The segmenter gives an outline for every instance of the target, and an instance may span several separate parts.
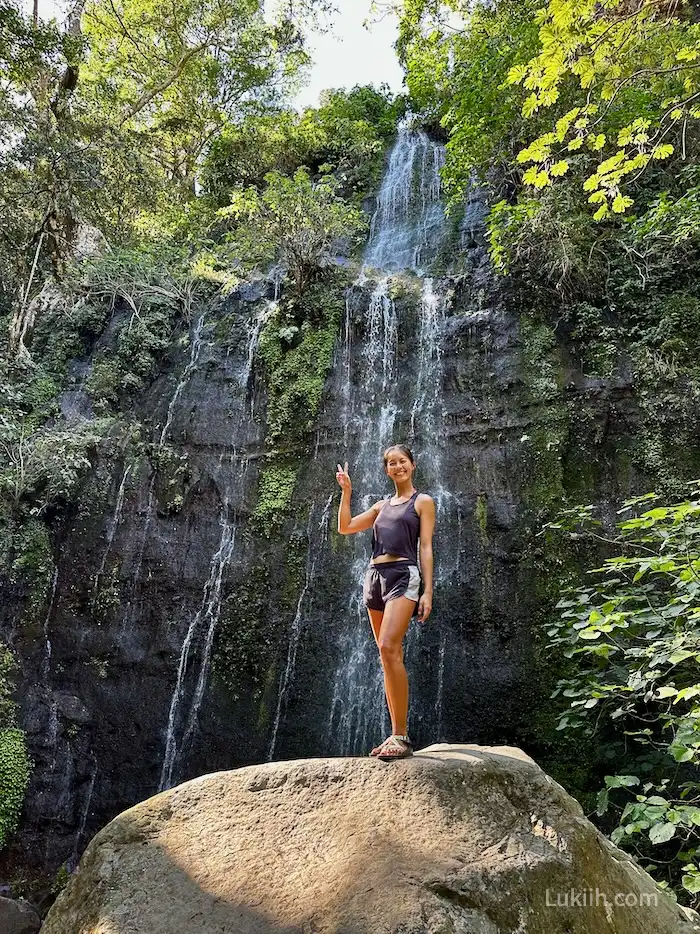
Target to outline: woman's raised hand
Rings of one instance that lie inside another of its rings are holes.
[[[343,490],[352,490],[351,481],[348,472],[348,462],[346,461],[343,469],[339,463],[337,466],[336,479]]]

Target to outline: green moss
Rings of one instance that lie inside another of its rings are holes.
[[[268,537],[278,531],[282,521],[289,513],[299,470],[299,465],[277,464],[272,464],[262,470],[259,481],[258,498],[252,516],[252,520],[257,531]]]
[[[346,279],[342,273],[334,270],[325,281],[313,284],[300,300],[283,302],[269,318],[260,336],[258,352],[264,363],[267,404],[266,450],[272,462],[261,471],[257,502],[252,515],[254,529],[268,537],[279,530],[283,521],[289,514],[301,462],[308,456],[313,427],[320,408],[327,376],[332,364],[334,348],[344,303],[343,295]]]
[[[273,659],[266,670],[264,682],[261,689],[257,721],[258,729],[263,733],[268,730],[271,722],[272,712],[275,708],[275,704],[278,675],[277,660]]]
[[[96,582],[92,595],[90,605],[93,617],[98,624],[108,621],[121,608],[121,595],[120,568],[118,564],[106,569]]]
[[[564,492],[562,456],[568,437],[568,413],[562,394],[562,368],[553,331],[549,326],[532,315],[523,315],[521,319],[522,355],[522,376],[524,387],[523,402],[532,422],[521,438],[521,474],[523,478],[522,497],[530,520],[539,521],[563,504]]]
[[[9,581],[20,586],[26,595],[22,618],[23,625],[30,626],[34,624],[43,616],[49,596],[55,565],[48,527],[41,519],[28,518],[21,522],[17,517],[5,515],[0,517],[0,571],[7,575]]]
[[[700,452],[697,441],[697,412],[700,405],[700,370],[677,367],[645,349],[638,348],[633,356],[640,412],[642,416],[641,430],[634,439],[632,458],[636,467],[649,477],[649,481],[656,491],[672,499],[684,497],[687,482],[700,476]]]
[[[9,836],[17,828],[30,773],[30,763],[27,752],[25,733],[16,726],[16,705],[12,698],[14,687],[13,681],[17,669],[14,657],[8,648],[0,642],[0,723],[4,724],[0,732],[0,850],[5,844]]]
[[[488,513],[487,500],[485,494],[479,493],[476,500],[475,513],[476,522],[480,532],[482,543],[486,543],[488,539],[487,530],[487,525]]]
[[[340,274],[334,274],[333,279],[311,286],[300,301],[281,304],[267,322],[260,336],[259,353],[265,365],[265,380],[267,391],[267,450],[278,446],[302,448],[307,443],[320,407],[326,380],[333,358],[333,351],[343,308],[343,289],[346,283]]]
[[[306,534],[297,531],[292,534],[285,552],[285,579],[282,596],[284,605],[291,611],[296,608],[299,593],[304,584],[307,554],[309,543]]]
[[[17,829],[30,774],[30,762],[28,756],[25,736],[22,730],[14,728],[0,730],[0,849],[5,845],[9,836]]]
[[[190,479],[190,473],[188,453],[179,453],[171,446],[167,444],[152,446],[150,453],[150,460],[157,475],[156,480],[156,498],[159,515],[173,515],[180,511],[184,502],[185,490]]]
[[[255,698],[260,697],[264,690],[271,651],[275,644],[274,623],[268,611],[270,592],[273,583],[270,578],[270,567],[263,557],[236,589],[235,593],[224,601],[217,629],[213,660],[213,672],[220,682],[225,685],[232,699],[238,700],[244,685],[248,691],[252,689]]]

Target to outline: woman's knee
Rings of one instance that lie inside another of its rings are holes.
[[[380,633],[378,644],[379,652],[382,665],[387,664],[394,664],[403,660],[403,656],[402,643]]]

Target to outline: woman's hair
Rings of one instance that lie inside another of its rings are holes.
[[[415,460],[412,452],[406,445],[400,444],[393,444],[384,451],[383,457],[384,467],[386,469],[389,456],[391,452],[397,450],[405,454],[414,466],[415,464]]]

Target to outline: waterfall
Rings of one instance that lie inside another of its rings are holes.
[[[44,681],[48,681],[49,676],[52,652],[52,646],[49,634],[50,623],[53,612],[57,590],[58,574],[58,566],[56,565],[53,572],[48,605],[44,621],[43,629],[44,643],[44,657],[42,663],[42,676]]]
[[[440,252],[446,232],[444,207],[440,199],[441,189],[440,171],[445,162],[445,147],[431,141],[423,131],[410,129],[410,118],[400,124],[398,139],[392,150],[386,172],[379,191],[376,210],[371,222],[370,237],[364,259],[365,266],[387,271],[410,269],[421,276]]]
[[[171,426],[176,406],[181,394],[197,365],[202,346],[202,334],[204,325],[205,313],[202,313],[197,320],[191,336],[191,343],[190,358],[180,378],[170,401],[165,422],[159,439],[158,450],[160,451],[165,443]]]
[[[443,405],[443,350],[447,322],[451,312],[448,288],[430,272],[447,244],[448,231],[441,195],[440,172],[445,160],[444,148],[406,121],[402,122],[378,195],[360,275],[346,293],[345,312],[334,359],[338,427],[342,433],[342,450],[332,450],[336,460],[347,460],[353,485],[352,514],[359,514],[392,491],[382,466],[381,452],[394,441],[410,443],[418,460],[417,488],[434,496],[439,523],[448,518],[461,526],[463,512],[457,495],[443,486],[442,440],[445,432]],[[327,750],[335,754],[362,754],[388,731],[389,720],[384,697],[383,675],[362,595],[362,583],[369,561],[369,531],[343,540],[344,563],[348,566],[347,589],[339,597],[340,616],[330,684],[331,696],[325,729]],[[448,676],[449,635],[433,614],[426,626],[414,619],[404,642],[407,668],[429,657],[427,676],[417,703],[412,697],[408,724],[424,721],[434,742],[442,732],[445,681]],[[284,744],[279,732],[291,695],[305,621],[312,613],[316,569],[330,558],[324,536],[310,534],[321,504],[312,502],[307,525],[309,544],[305,574],[288,636],[286,660],[279,678],[276,709],[267,758],[271,759]],[[459,566],[459,549],[436,560],[434,583],[448,582]],[[322,511],[326,517],[331,500],[337,505],[337,489]],[[318,431],[314,461],[318,459]]]
[[[318,526],[320,535],[317,539],[313,533],[314,503],[310,508],[307,529],[308,548],[305,569],[305,581],[299,596],[295,614],[291,627],[286,665],[279,685],[277,705],[268,755],[268,762],[273,759],[282,712],[295,669],[297,651],[302,628],[302,610],[307,594],[312,586],[314,579],[318,554],[323,546],[327,543],[330,512],[334,494],[330,494],[326,502]]]
[[[343,436],[354,492],[352,511],[355,515],[389,492],[380,454],[390,443],[407,441],[419,461],[415,487],[434,496],[438,521],[455,512],[461,524],[461,509],[456,496],[442,486],[442,351],[449,301],[442,283],[427,273],[445,244],[447,233],[444,208],[441,201],[440,170],[444,163],[444,148],[405,121],[400,127],[380,189],[361,274],[348,295],[341,351],[343,390],[341,399]],[[327,735],[328,748],[343,754],[361,754],[387,731],[389,722],[385,703],[382,672],[362,597],[362,582],[369,560],[368,533],[348,537],[352,566],[346,603],[349,609],[339,640],[339,661],[333,680]],[[423,639],[433,639],[435,667],[432,699],[424,698],[421,712],[411,700],[409,720],[428,718],[435,738],[441,733],[447,633],[441,629],[438,639],[424,633],[424,624],[413,620],[404,645],[408,671]],[[392,295],[393,275],[400,271],[403,287],[421,289],[415,333],[410,330]],[[459,561],[459,553],[436,562],[435,585],[451,576]],[[362,315],[361,351],[352,325],[359,311]],[[411,347],[410,360],[399,364],[398,345]],[[353,385],[353,363],[362,367],[361,379]],[[426,625],[435,628],[434,614]]]
[[[190,338],[190,357],[179,379],[169,403],[164,424],[159,436],[157,453],[161,452],[166,442],[172,423],[177,403],[192,374],[196,370],[203,344],[202,338],[206,311],[197,319]],[[133,619],[133,615],[136,611],[136,597],[139,592],[145,548],[155,511],[155,492],[157,469],[153,469],[149,485],[145,510],[145,518],[132,578],[132,598],[127,607],[124,619],[124,627]]]
[[[162,766],[159,790],[170,788],[174,782],[174,772],[178,760],[191,738],[197,723],[197,718],[208,676],[214,635],[221,608],[223,574],[232,557],[235,543],[235,527],[224,513],[221,518],[221,534],[218,548],[211,559],[209,575],[203,589],[202,601],[198,611],[191,621],[181,647],[176,683],[169,710],[164,758]],[[190,665],[190,655],[199,647],[199,658]],[[198,668],[195,675],[195,687],[191,688],[192,668]]]
[[[110,553],[117,527],[121,520],[126,484],[128,477],[133,465],[129,463],[124,470],[122,476],[118,490],[115,508],[108,527],[105,542],[105,547],[100,565],[94,580],[93,589],[93,595],[96,594],[99,585],[99,581],[105,569],[107,560]]]
[[[208,683],[215,638],[221,612],[226,573],[235,555],[237,518],[231,516],[231,504],[235,494],[243,488],[250,461],[245,453],[234,449],[221,453],[215,479],[221,500],[218,545],[212,556],[199,607],[191,616],[180,647],[176,679],[171,699],[165,731],[165,745],[159,786],[160,790],[168,789],[177,782],[185,758],[199,726],[199,716]],[[276,306],[273,302],[267,302],[247,325],[247,342],[239,381],[243,390],[248,390],[258,340],[265,322]],[[179,382],[183,386],[198,361],[201,344],[201,327],[197,328],[190,360]],[[166,420],[166,428],[160,436],[164,441],[168,424]]]

